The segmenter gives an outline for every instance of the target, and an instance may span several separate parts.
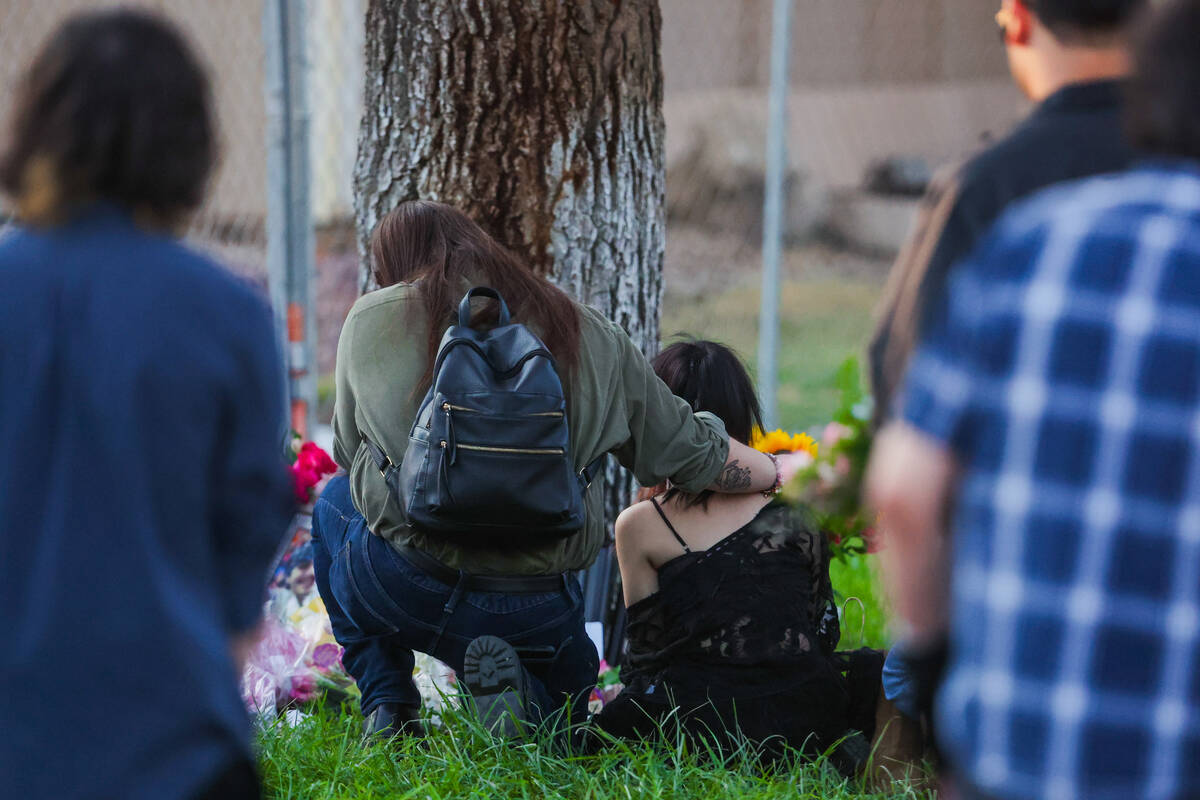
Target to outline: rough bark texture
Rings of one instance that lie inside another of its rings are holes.
[[[367,14],[365,108],[355,174],[355,202],[361,254],[378,218],[404,199],[423,198],[453,203],[574,296],[620,322],[647,354],[657,348],[664,240],[664,133],[660,47],[661,19],[657,0],[371,0]],[[609,513],[628,502],[629,480],[609,474]],[[362,288],[369,288],[369,272],[361,272]]]

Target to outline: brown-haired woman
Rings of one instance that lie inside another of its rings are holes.
[[[359,299],[346,320],[338,347],[334,457],[350,475],[333,479],[315,508],[315,571],[349,670],[360,684],[367,734],[416,728],[420,699],[412,680],[413,650],[431,653],[462,674],[486,720],[507,708],[536,719],[587,693],[596,681],[597,653],[585,632],[580,587],[571,573],[591,565],[604,540],[601,486],[593,485],[586,495],[587,523],[581,532],[555,543],[490,549],[461,547],[408,526],[364,444],[364,437],[383,448],[393,464],[402,462],[416,409],[430,381],[433,356],[462,295],[475,284],[496,288],[510,305],[514,319],[529,326],[552,350],[565,388],[572,461],[577,470],[610,452],[645,485],[668,479],[691,491],[762,492],[777,486],[790,468],[727,438],[722,422],[710,415],[697,414],[656,378],[647,361],[621,328],[586,306],[580,305],[531,270],[460,211],[441,203],[405,202],[380,222],[371,242],[374,274],[382,288]],[[520,705],[497,698],[523,697]]]

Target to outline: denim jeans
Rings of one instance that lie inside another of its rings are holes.
[[[368,530],[365,519],[353,506],[346,476],[333,477],[314,507],[312,535],[317,586],[329,612],[335,637],[345,649],[343,663],[359,685],[364,716],[383,701],[419,707],[421,699],[413,680],[414,650],[430,654],[462,674],[465,650],[473,638],[487,633],[504,639],[516,648],[529,675],[530,698],[537,716],[545,716],[572,700],[572,716],[577,719],[586,712],[586,697],[597,681],[598,655],[585,630],[582,591],[576,579],[564,573],[561,590],[534,594],[461,591],[430,576],[406,561],[395,548]]]
[[[916,679],[901,645],[897,644],[888,653],[882,669],[882,686],[885,697],[892,702],[901,713],[913,719],[919,719],[921,714]]]

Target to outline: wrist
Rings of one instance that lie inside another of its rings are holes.
[[[766,455],[771,462],[774,472],[774,480],[771,486],[761,492],[765,498],[771,499],[778,495],[782,490],[784,482],[782,471],[779,461],[776,455],[768,453]]]

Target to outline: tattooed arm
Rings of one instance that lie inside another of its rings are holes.
[[[729,453],[724,467],[710,488],[718,492],[735,494],[762,491],[770,488],[774,485],[776,476],[775,465],[766,455],[736,441],[731,439]]]

